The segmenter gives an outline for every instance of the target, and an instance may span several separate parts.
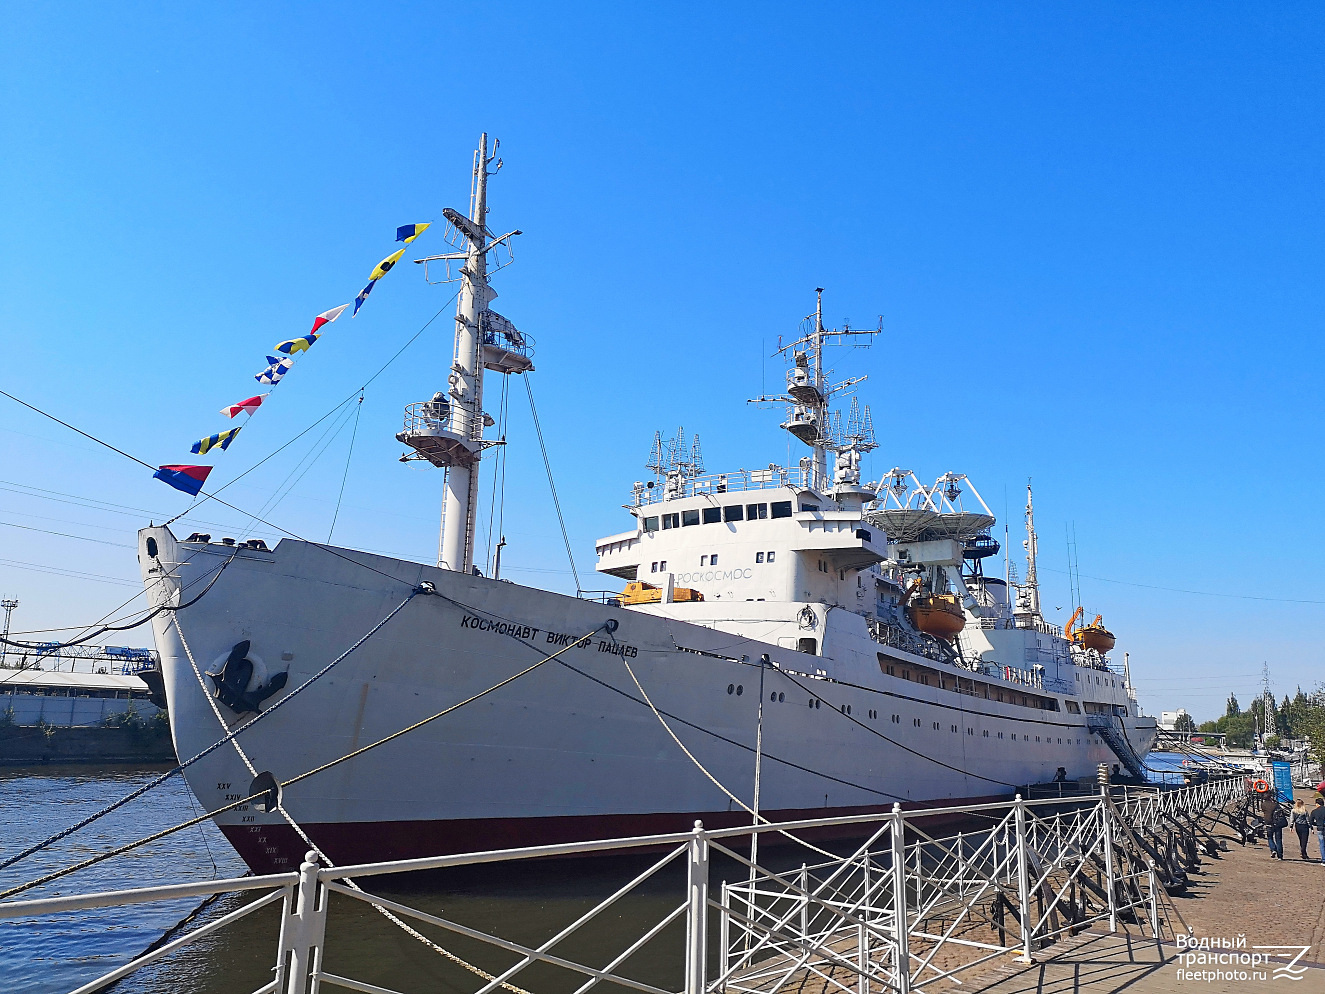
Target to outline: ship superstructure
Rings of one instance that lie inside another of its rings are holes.
[[[334,860],[348,862],[686,828],[698,817],[710,825],[750,823],[752,805],[771,818],[1009,797],[1023,784],[1094,776],[1098,765],[1138,767],[1155,731],[1109,657],[1068,639],[1040,614],[1028,491],[1027,580],[1011,600],[1007,581],[985,575],[994,517],[965,476],[948,472],[929,485],[899,466],[872,483],[862,481],[861,456],[880,446],[868,410],[852,393],[864,377],[834,381],[824,361],[828,346],[869,342],[882,330],[825,329],[820,298],[799,339],[778,351],[788,362],[787,393],[757,400],[785,407],[782,427],[809,449],[798,463],[706,474],[697,439],[655,437],[648,480],[630,487],[628,529],[597,541],[598,570],[627,588],[607,599],[569,596],[479,575],[473,561],[478,471],[493,419],[483,413],[483,374],[523,375],[532,369],[530,339],[490,308],[489,262],[518,231],[497,237],[486,228],[487,184],[497,165],[484,137],[476,154],[470,214],[448,211],[456,252],[421,261],[459,265],[455,349],[444,389],[408,408],[399,440],[448,475],[437,566],[289,538],[274,547],[176,538],[166,526],[142,529],[139,556],[152,605],[172,608],[205,582],[207,595],[153,619],[177,751],[190,757],[261,712],[281,707],[185,771],[196,794],[211,810],[246,795],[259,771],[289,785],[279,810],[228,809],[216,821],[255,870],[297,865],[309,836]],[[427,719],[419,728],[369,751],[362,749]],[[832,401],[851,397],[845,419]]]

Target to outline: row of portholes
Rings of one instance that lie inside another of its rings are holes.
[[[728,695],[742,696],[743,692],[743,685],[729,684],[727,690]],[[778,702],[785,702],[785,692],[771,692],[769,701]],[[821,701],[812,697],[807,704],[812,710],[820,707]],[[849,717],[852,713],[852,708],[850,704],[840,705],[841,712]],[[867,714],[872,719],[878,719],[878,710],[870,709]],[[912,718],[913,727],[922,727],[922,721],[918,718]],[[900,724],[900,715],[893,714],[890,721],[895,724]],[[957,725],[950,725],[950,731],[954,733],[960,731]],[[940,723],[933,722],[933,730],[940,730]],[[1066,744],[1070,745],[1075,744],[1073,740],[1069,738]],[[998,738],[1003,738],[1005,733],[999,732]],[[983,731],[984,737],[988,737],[988,731]],[[968,734],[973,734],[973,730],[968,728]],[[1025,741],[1029,741],[1029,736],[1024,736]],[[1036,735],[1036,741],[1040,742],[1040,737]],[[1016,733],[1011,736],[1016,741]],[[1061,738],[1058,743],[1062,744]]]

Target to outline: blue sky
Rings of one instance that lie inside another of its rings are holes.
[[[1246,703],[1267,660],[1278,695],[1319,681],[1325,591],[1305,510],[1321,491],[1322,68],[1322,11],[1307,4],[854,5],[391,5],[11,5],[0,47],[4,140],[0,147],[0,386],[152,463],[189,462],[191,441],[229,425],[216,410],[257,391],[252,377],[275,342],[305,332],[314,314],[350,299],[392,245],[394,227],[466,205],[470,153],[482,129],[500,138],[506,166],[492,185],[493,228],[521,228],[516,264],[495,277],[499,308],[539,342],[534,388],[581,575],[592,576],[594,538],[626,527],[625,503],[657,429],[699,431],[710,470],[761,466],[788,454],[775,416],[744,404],[782,374],[768,354],[813,306],[813,287],[824,286],[827,317],[886,328],[874,350],[840,353],[839,372],[862,372],[882,444],[865,466],[874,479],[897,463],[926,477],[965,471],[1016,534],[1025,479],[1035,479],[1047,613],[1061,622],[1069,611],[1064,534],[1075,525],[1086,606],[1118,632],[1149,710],[1179,706],[1213,718],[1231,689]],[[337,322],[216,465],[213,483],[227,483],[345,399],[441,309],[441,316],[366,390],[335,541],[426,561],[435,555],[440,473],[397,462],[400,411],[443,385],[450,352],[449,287],[425,285],[419,267],[403,266],[384,280],[357,319]],[[20,598],[16,630],[92,622],[134,594],[133,531],[185,509],[187,500],[130,463],[0,398],[0,591]],[[250,512],[293,487],[265,516],[306,537],[327,538],[354,425],[336,414],[225,491]],[[564,589],[571,583],[519,380],[512,390],[504,565],[517,581]],[[272,533],[213,503],[175,527],[243,537]]]

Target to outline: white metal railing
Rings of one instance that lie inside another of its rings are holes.
[[[1059,937],[1097,923],[1132,920],[1156,937],[1164,928],[1160,893],[1183,873],[1141,838],[1245,798],[1247,783],[1240,776],[1170,791],[1103,791],[1095,798],[1002,801],[960,809],[978,829],[937,838],[927,828],[937,816],[952,818],[952,808],[886,812],[706,831],[699,822],[688,832],[325,868],[309,853],[299,872],[0,903],[0,921],[222,893],[263,892],[261,896],[79,987],[76,994],[93,991],[269,905],[281,903],[271,980],[253,994],[305,994],[323,984],[352,990],[397,994],[385,987],[328,972],[324,966],[330,900],[363,902],[501,952],[506,965],[493,974],[472,966],[485,980],[475,994],[492,994],[536,963],[580,976],[579,994],[604,983],[648,994],[773,994],[818,979],[830,993],[867,994],[871,988],[907,994],[1011,951],[1027,956]],[[606,898],[536,946],[359,889],[372,877],[413,871],[631,851],[662,854]],[[684,866],[684,886],[655,921],[634,938],[620,939],[596,966],[566,949],[565,940],[577,937],[609,908],[651,880],[649,894],[667,885],[667,870]],[[867,839],[851,853],[786,872],[752,862],[734,846],[753,833],[789,836],[818,828]],[[676,989],[623,971],[627,961],[684,922],[684,947],[675,958]],[[721,883],[718,895],[710,896],[711,857],[715,852],[738,864],[742,880]],[[718,975],[709,977],[710,953],[716,954]]]
[[[726,493],[779,489],[790,487],[805,489],[810,485],[807,470],[774,465],[762,470],[739,469],[733,472],[681,478],[672,483],[662,479],[653,487],[637,486],[632,492],[632,506],[645,506],[663,501],[704,494],[717,496]]]
[[[408,405],[405,411],[402,435],[413,436],[437,435],[443,432],[450,433],[472,441],[482,441],[484,423],[481,418],[476,419],[470,418],[468,412],[459,405],[427,401]]]

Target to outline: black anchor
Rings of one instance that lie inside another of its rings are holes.
[[[264,684],[250,692],[246,690],[253,673],[253,663],[247,657],[251,642],[243,639],[233,647],[219,674],[208,674],[214,682],[213,696],[238,714],[258,711],[261,702],[284,687],[288,679],[288,672],[282,672],[273,676]]]

